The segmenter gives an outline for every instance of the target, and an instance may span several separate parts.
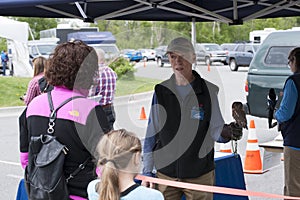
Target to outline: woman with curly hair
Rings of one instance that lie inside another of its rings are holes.
[[[49,59],[49,65],[45,73],[45,77],[48,83],[55,87],[50,93],[54,108],[56,108],[63,102],[71,97],[77,96],[81,96],[81,98],[74,99],[63,106],[59,109],[56,116],[54,137],[55,135],[57,140],[66,146],[68,150],[64,163],[64,171],[65,177],[69,177],[81,164],[85,163],[85,167],[69,180],[67,185],[70,199],[77,200],[87,199],[87,189],[88,183],[96,178],[95,167],[95,163],[93,160],[98,156],[95,154],[97,144],[101,136],[110,131],[106,116],[101,106],[96,102],[86,98],[88,90],[93,82],[94,76],[98,70],[97,55],[92,47],[90,47],[80,41],[76,41],[59,44],[55,49],[53,54]],[[42,133],[47,133],[49,118],[51,112],[47,93],[35,97],[20,117],[20,139],[21,165],[25,168],[28,163],[28,156],[29,144],[31,136],[38,136]]]
[[[102,171],[100,178],[91,182],[88,187],[89,200],[133,200],[137,199],[142,200],[164,200],[163,195],[159,191],[141,186],[135,183],[134,178],[140,171],[141,157],[141,153],[142,149],[140,139],[133,133],[129,132],[124,129],[114,130],[103,136],[98,145],[99,161],[99,166]]]

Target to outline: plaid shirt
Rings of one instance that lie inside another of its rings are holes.
[[[89,96],[101,96],[99,103],[102,106],[109,104],[112,104],[115,92],[116,86],[117,75],[110,67],[106,66],[102,67],[99,67],[99,73],[97,77],[96,84],[97,85],[93,85],[91,89],[90,88]]]

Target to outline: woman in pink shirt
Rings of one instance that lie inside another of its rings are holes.
[[[41,56],[37,57],[33,60],[34,73],[34,76],[32,80],[29,82],[27,91],[25,96],[24,97],[24,101],[27,106],[31,101],[32,99],[41,94],[41,92],[38,81],[40,79],[44,76],[44,70],[46,66],[47,62],[47,59]]]

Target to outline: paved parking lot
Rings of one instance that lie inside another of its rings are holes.
[[[0,133],[1,137],[0,144],[0,150],[2,153],[0,157],[0,189],[1,199],[6,199],[10,200],[15,199],[18,181],[22,178],[23,172],[19,164],[18,137],[18,115],[22,108],[18,111],[9,110],[10,113],[0,112]],[[237,72],[231,72],[228,66],[213,64],[209,72],[206,65],[198,65],[197,70],[203,77],[216,84],[220,87],[220,102],[221,108],[225,121],[229,122],[233,120],[231,116],[230,108],[233,101],[239,100],[245,102],[244,84],[248,68],[242,68]],[[141,107],[145,107],[147,116],[149,112],[151,99],[151,92],[139,97],[135,97],[131,95],[127,97],[116,99],[115,105],[116,105],[117,120],[115,126],[119,128],[123,127],[136,132],[141,138],[144,136],[147,120],[139,120]],[[278,194],[282,194],[283,182],[283,167],[282,163],[263,174],[245,174],[246,187],[248,190]],[[137,76],[165,79],[173,73],[169,65],[163,68],[157,67],[155,61],[147,62],[145,68],[142,62],[137,65]],[[254,118],[256,126],[256,131],[259,143],[269,141],[275,138],[279,133],[275,130],[269,130],[267,126],[267,119],[264,119],[247,116],[248,121]],[[248,132],[244,130],[244,136],[238,143],[238,152],[241,156],[243,163],[244,161]],[[262,200],[263,198],[250,197],[251,200]],[[220,145],[216,145],[217,151]]]

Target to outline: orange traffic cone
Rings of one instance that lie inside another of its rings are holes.
[[[208,63],[207,67],[208,67],[207,69],[210,73],[210,63]]]
[[[250,125],[248,133],[248,139],[247,143],[245,160],[244,167],[244,173],[260,174],[263,173],[261,155],[260,157],[260,152],[258,144],[258,140],[256,134],[255,125],[254,120],[250,120]]]
[[[144,107],[142,107],[141,110],[140,116],[140,120],[145,120],[148,118],[146,116]]]
[[[226,142],[228,143],[221,143],[220,146],[220,152],[231,153],[232,153],[231,142]]]

